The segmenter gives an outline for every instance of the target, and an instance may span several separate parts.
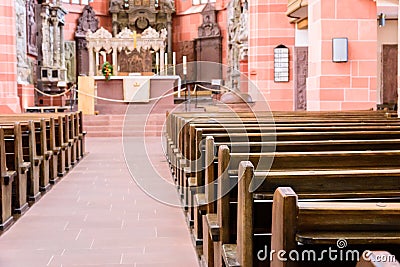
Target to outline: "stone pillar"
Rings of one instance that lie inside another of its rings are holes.
[[[95,62],[94,61],[94,57],[93,53],[94,55],[93,47],[89,45],[88,46],[89,63],[89,76],[93,76],[95,75],[94,66]]]
[[[372,1],[356,0],[352,1],[340,0],[334,1],[310,0],[308,8],[309,60],[309,76],[307,80],[307,109],[312,111],[327,110],[347,110],[376,108],[377,70],[377,57],[375,51],[377,51],[377,16],[376,3]],[[336,37],[348,37],[348,62],[334,63],[332,59],[332,40]]]
[[[172,21],[171,14],[168,14],[167,17],[168,21],[167,22],[167,44],[168,46],[167,51],[169,55],[172,53]]]
[[[98,73],[100,61],[99,56],[99,51],[95,51],[95,75],[96,75],[100,74]]]
[[[2,40],[3,44],[7,41],[7,45],[3,45],[1,50],[0,51],[0,57],[8,59],[4,62],[2,62],[2,71],[0,71],[2,78],[0,81],[0,113],[17,113],[21,112],[20,103],[17,90],[17,71],[16,34],[17,34],[16,25],[15,7],[16,1],[4,1],[1,8],[8,11],[2,21]]]
[[[118,52],[117,47],[113,47],[112,50],[113,48],[112,55],[112,61],[114,73],[114,75],[118,75],[118,59],[117,54],[118,56],[117,50]]]

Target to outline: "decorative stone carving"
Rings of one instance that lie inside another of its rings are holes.
[[[28,53],[32,55],[37,56],[38,51],[37,50],[37,33],[36,12],[36,8],[37,0],[27,0],[26,5],[26,9],[27,15],[26,19],[28,27],[27,28],[27,43]]]
[[[67,81],[75,83],[76,81],[76,50],[75,41],[66,41],[65,44],[65,64],[67,71]]]
[[[228,23],[227,21],[228,29],[228,51],[227,86],[235,89],[239,89],[235,87],[240,84],[240,61],[246,61],[248,52],[248,19],[249,13],[247,7],[246,0],[243,4],[240,0],[231,0],[228,6]]]
[[[78,75],[89,75],[89,58],[87,46],[86,35],[88,31],[95,32],[99,29],[99,21],[92,7],[88,5],[86,5],[83,10],[82,14],[78,21],[77,31],[75,33],[76,45],[77,53],[76,51],[77,56],[76,61],[77,59],[77,69]]]
[[[203,21],[200,27],[198,27],[198,37],[196,40],[196,61],[203,61],[219,63],[219,64],[213,64],[209,65],[205,64],[201,64],[196,68],[197,74],[196,80],[203,80],[222,79],[222,69],[219,65],[222,61],[222,40],[221,36],[220,29],[216,20],[216,11],[214,5],[208,2],[204,8],[202,13]]]
[[[222,34],[220,34],[220,29],[217,22],[216,21],[216,12],[215,8],[212,4],[208,3],[205,7],[202,13],[203,18],[203,22],[201,26],[198,29],[198,36],[199,38],[206,37],[218,37]]]
[[[83,10],[81,16],[78,20],[78,24],[77,29],[75,33],[75,37],[85,37],[86,33],[90,30],[92,32],[96,32],[98,29],[99,22],[98,18],[95,17],[96,15],[92,7],[88,5],[86,5]]]
[[[165,39],[155,37],[161,34],[154,34],[154,30],[149,30],[154,38],[150,38],[149,36],[137,35],[136,42],[132,36],[132,32],[128,29],[124,30],[113,39],[111,33],[101,27],[96,33],[88,32],[86,38],[88,42],[87,46],[89,53],[89,75],[95,75],[94,66],[99,67],[100,62],[99,57],[99,52],[104,51],[108,54],[112,52],[113,56],[112,65],[116,67],[118,66],[117,52],[125,51],[126,53],[141,51],[147,51],[151,49],[155,51],[160,51],[160,53],[163,57],[165,50]],[[162,60],[160,60],[160,69],[162,69],[164,65]],[[133,64],[137,67],[144,64],[138,64],[131,62],[128,63]],[[137,59],[144,60],[143,58],[134,57]],[[96,58],[94,58],[94,53],[96,53]],[[142,68],[141,72],[146,70]],[[151,66],[151,58],[149,61]],[[124,58],[120,56],[121,60]]]
[[[27,51],[26,32],[26,2],[23,0],[18,0],[15,2],[16,16],[16,27],[17,31],[16,35],[17,55],[17,82],[21,84],[24,83],[29,83],[31,77],[31,73],[30,69],[28,65],[28,59],[26,55]]]
[[[127,52],[126,50],[122,50],[119,55],[118,60],[121,72],[151,72],[152,70],[152,56],[150,50],[144,50],[142,49],[141,51],[135,50],[131,52]]]
[[[93,33],[91,31],[87,32],[86,37],[89,38],[94,38],[92,39],[98,38],[105,39],[110,38],[108,39],[112,38],[112,34],[102,27],[100,29]]]
[[[129,0],[127,4],[120,0],[111,0],[109,10],[112,15],[113,36],[117,36],[125,27],[140,34],[150,27],[159,31],[164,28],[166,29],[168,38],[167,42],[168,46],[168,52],[172,52],[172,15],[175,11],[175,5],[174,0]]]
[[[148,27],[147,29],[143,31],[142,36],[142,38],[160,38],[160,34],[154,29],[152,27]]]
[[[47,1],[36,7],[40,7],[40,20],[38,20],[38,36],[37,43],[41,45],[38,46],[38,69],[37,73],[38,83],[38,89],[54,92],[58,92],[63,89],[57,86],[63,86],[66,82],[65,54],[64,53],[64,34],[63,29],[65,22],[65,16],[67,12],[61,5],[61,1],[54,1],[50,3]]]

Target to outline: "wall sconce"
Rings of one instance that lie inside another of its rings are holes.
[[[347,62],[348,60],[348,39],[346,38],[333,38],[332,41],[332,61],[336,63],[343,62]]]
[[[381,27],[385,26],[385,21],[386,15],[382,13],[380,13],[378,17],[378,23],[379,27]]]

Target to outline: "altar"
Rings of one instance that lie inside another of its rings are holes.
[[[112,76],[108,81],[102,76],[82,76],[78,77],[79,90],[78,91],[78,104],[79,108],[83,113],[89,115],[98,114],[124,114],[128,105],[154,105],[173,106],[174,102],[174,92],[178,93],[181,88],[181,81],[180,76],[162,76],[155,75],[151,76]]]

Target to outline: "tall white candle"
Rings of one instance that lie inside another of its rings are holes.
[[[173,52],[173,57],[172,61],[173,59],[173,63],[172,63],[175,67],[176,63],[176,52]]]
[[[187,73],[187,56],[183,56],[183,74],[186,75]]]
[[[165,53],[164,58],[164,64],[166,68],[168,64],[168,53]]]
[[[160,57],[159,59],[160,56],[158,52],[156,54],[156,64],[158,67],[159,63]]]

